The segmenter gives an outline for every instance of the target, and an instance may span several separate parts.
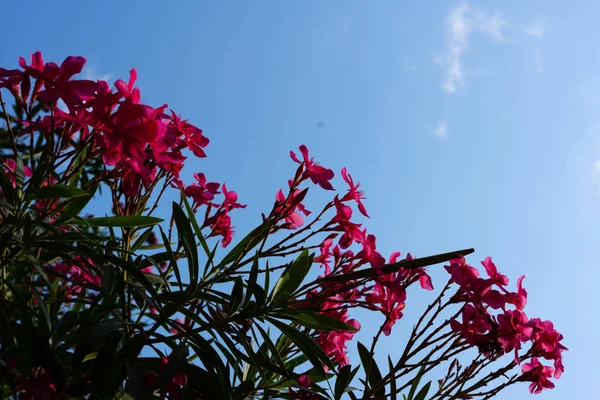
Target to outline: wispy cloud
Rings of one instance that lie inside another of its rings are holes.
[[[539,21],[537,21],[529,25],[524,27],[523,30],[526,35],[533,37],[539,38],[543,38],[545,33],[545,27],[543,23]]]
[[[447,139],[448,137],[448,131],[447,122],[445,121],[439,121],[433,133],[434,136],[441,139]]]
[[[82,74],[82,79],[95,81],[98,80],[102,80],[107,81],[112,77],[111,74],[98,74],[96,67],[92,65],[87,64],[83,69]]]
[[[600,175],[600,159],[598,160],[596,160],[594,164],[594,171],[595,173]]]
[[[446,36],[447,48],[445,62],[447,70],[447,74],[446,79],[443,85],[443,89],[448,93],[452,93],[465,84],[462,61],[462,57],[469,47],[468,39],[470,32],[470,25],[467,19],[467,15],[469,8],[467,4],[461,4],[450,12],[447,18],[447,31]]]
[[[469,50],[470,45],[469,40],[472,33],[479,33],[487,35],[499,42],[504,41],[503,29],[507,28],[510,24],[499,14],[487,14],[480,10],[474,10],[466,3],[461,3],[450,11],[446,19],[446,47],[445,56],[440,60],[446,71],[446,77],[442,85],[443,90],[450,94],[465,86],[465,77],[463,57]]]

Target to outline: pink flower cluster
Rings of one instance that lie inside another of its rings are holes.
[[[72,262],[58,262],[49,270],[65,278],[58,278],[55,274],[53,277],[58,280],[66,298],[76,297],[83,293],[86,293],[86,289],[99,290],[102,286],[101,278],[99,274],[88,272],[96,265],[90,260],[85,260],[80,257],[75,257]],[[95,297],[91,293],[90,298]]]
[[[353,221],[353,210],[350,203],[355,204],[359,212],[365,217],[369,217],[362,200],[366,199],[358,184],[344,167],[341,172],[342,178],[348,186],[347,192],[342,196],[336,195],[333,200],[325,209],[333,208],[336,212],[321,230],[331,234],[320,244],[320,254],[313,260],[324,268],[324,275],[328,277],[347,274],[366,264],[374,268],[380,275],[370,282],[358,285],[353,282],[340,283],[330,280],[323,280],[319,289],[308,294],[307,301],[311,304],[317,306],[322,314],[335,318],[359,330],[361,324],[354,319],[350,318],[349,309],[357,306],[381,312],[387,318],[383,331],[385,335],[389,335],[395,322],[401,318],[406,298],[406,287],[418,280],[424,289],[433,290],[431,280],[423,269],[404,270],[391,274],[382,274],[380,269],[385,263],[385,259],[377,250],[376,237],[363,228],[361,224]],[[280,219],[285,221],[283,227],[290,229],[298,229],[305,223],[300,213],[306,216],[311,215],[302,203],[307,191],[299,189],[299,184],[308,179],[325,190],[334,190],[330,181],[335,175],[330,169],[325,168],[311,158],[305,145],[299,148],[303,158],[299,159],[294,152],[290,152],[292,159],[300,165],[293,180],[288,181],[289,194],[286,198],[281,189],[277,194],[275,212]],[[341,367],[348,363],[346,343],[354,336],[355,331],[320,331],[317,341],[326,354]],[[390,263],[396,263],[400,253],[394,253],[390,259]],[[356,246],[358,251],[354,252],[351,246]]]
[[[514,351],[515,363],[520,363],[519,351],[527,343],[532,345],[526,357],[532,357],[531,362],[522,365],[522,380],[531,381],[530,389],[531,393],[538,393],[545,388],[553,388],[554,384],[548,378],[552,377],[558,379],[564,370],[561,353],[568,349],[560,343],[564,336],[555,330],[552,323],[535,318],[529,319],[523,310],[527,302],[527,293],[522,285],[524,276],[519,278],[516,292],[507,291],[508,278],[498,272],[491,258],[487,257],[482,263],[486,271],[487,278],[480,277],[477,269],[467,264],[464,258],[455,259],[445,268],[451,275],[451,281],[460,287],[452,300],[464,304],[461,321],[451,320],[451,327],[455,332],[459,332],[468,343],[479,348],[486,356],[493,357]],[[553,367],[542,366],[538,358],[553,361]],[[494,315],[493,310],[498,310]],[[510,305],[515,309],[509,309]]]
[[[187,150],[197,157],[206,157],[205,149],[209,142],[201,130],[180,117],[171,109],[168,113],[166,104],[156,108],[142,103],[140,91],[135,85],[137,74],[135,69],[131,69],[128,83],[120,79],[114,83],[115,91],[103,80],[94,81],[76,78],[86,63],[86,58],[70,56],[65,59],[60,66],[52,62],[45,62],[40,52],[32,53],[30,65],[21,57],[19,61],[20,69],[8,70],[0,68],[0,88],[7,88],[14,97],[16,103],[26,111],[35,100],[40,100],[49,106],[50,113],[33,121],[29,120],[18,121],[28,128],[27,133],[33,135],[37,130],[45,136],[59,132],[63,151],[67,150],[73,141],[79,141],[78,149],[88,146],[86,159],[100,157],[106,167],[107,173],[103,178],[107,183],[116,182],[122,194],[131,198],[142,194],[151,188],[157,179],[164,177],[174,185],[183,188],[183,183],[178,179],[186,158],[182,151]],[[197,182],[184,188],[186,195],[194,199],[196,206],[205,205],[212,207],[216,212],[205,223],[215,236],[222,236],[224,246],[230,242],[233,233],[229,211],[240,206],[237,202],[237,194],[214,182],[208,182],[203,174],[195,174]],[[213,202],[215,196],[222,193],[225,199],[221,204]],[[6,160],[5,169],[10,176],[13,161]],[[66,110],[59,107],[60,102],[64,103]]]

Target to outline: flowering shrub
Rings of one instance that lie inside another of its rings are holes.
[[[421,258],[394,253],[387,259],[377,250],[376,237],[356,221],[355,211],[368,218],[361,187],[344,168],[341,172],[343,191],[334,191],[334,172],[314,161],[305,145],[289,154],[298,167],[285,188],[276,192],[273,205],[257,227],[231,247],[234,230],[231,219],[244,208],[235,192],[197,171],[192,182],[183,182],[180,175],[187,157],[205,158],[209,141],[202,131],[163,105],[155,108],[142,103],[133,68],[127,82],[118,79],[112,88],[107,82],[76,79],[85,64],[84,57],[68,57],[59,65],[44,61],[39,51],[28,62],[21,57],[18,69],[0,69],[1,130],[0,135],[0,265],[2,270],[0,312],[0,393],[5,397],[26,399],[99,398],[239,399],[243,398],[350,399],[394,398],[401,392],[408,399],[489,398],[513,383],[528,382],[532,394],[552,387],[563,371],[561,336],[549,322],[526,316],[527,293],[520,277],[514,290],[489,257],[482,262],[487,277],[465,262],[470,249]],[[384,370],[374,361],[379,338],[399,328],[410,285],[432,292],[434,285],[425,267],[445,262],[451,278],[415,324],[399,359]],[[361,324],[353,316],[357,307],[381,316],[382,323],[369,347],[352,341]],[[310,189],[332,191],[332,200],[315,213],[303,204]],[[163,194],[169,190],[180,195],[167,221],[156,216]],[[110,202],[99,217],[87,215],[87,205],[103,206]],[[349,359],[349,346],[357,346],[358,359]],[[437,387],[426,381],[430,376],[438,379]]]

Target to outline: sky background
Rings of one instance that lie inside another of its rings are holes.
[[[208,159],[187,164],[186,180],[199,171],[237,191],[248,208],[233,219],[240,233],[253,227],[295,170],[287,152],[304,143],[321,163],[337,171],[346,166],[367,194],[366,206],[372,218],[365,225],[378,237],[378,247],[385,255],[395,251],[422,256],[474,246],[476,253],[468,258],[475,265],[491,254],[499,269],[513,279],[525,273],[524,284],[529,293],[528,316],[553,320],[571,350],[565,354],[566,371],[554,390],[539,395],[539,399],[594,398],[600,354],[597,316],[600,236],[600,52],[594,49],[600,30],[597,18],[600,3],[582,0],[577,8],[565,1],[497,1],[447,2],[353,1],[116,1],[88,2],[63,0],[59,2],[7,2],[2,6],[4,38],[0,53],[1,67],[16,67],[18,58],[40,49],[46,61],[60,61],[69,54],[87,57],[87,78],[113,80],[127,77],[130,67],[137,67],[143,102],[157,106],[166,103],[203,130],[211,140]],[[397,355],[403,345],[402,332],[410,328],[432,295],[416,290],[409,292],[406,314],[382,349]],[[527,386],[521,383],[496,398],[500,399],[528,398]],[[446,277],[440,266],[432,269],[434,284],[442,287]],[[367,341],[373,322],[362,320]],[[328,198],[322,193],[312,198],[317,202]]]

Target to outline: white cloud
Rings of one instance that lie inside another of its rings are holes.
[[[499,42],[504,40],[503,29],[509,26],[509,23],[498,14],[489,15],[480,10],[474,10],[466,3],[461,3],[450,11],[446,19],[446,52],[445,56],[437,61],[445,67],[446,71],[446,78],[442,86],[443,90],[450,94],[455,92],[466,84],[465,77],[463,57],[469,50],[469,39],[471,34],[475,32],[487,35]]]
[[[545,27],[543,23],[539,21],[537,21],[529,25],[524,27],[523,30],[526,35],[538,38],[543,38],[545,33]]]
[[[447,31],[446,35],[447,51],[445,61],[447,72],[447,76],[442,88],[448,93],[452,93],[465,84],[462,62],[462,56],[467,51],[469,46],[468,39],[470,32],[470,25],[466,18],[469,8],[467,4],[461,4],[450,12],[447,18]]]
[[[82,79],[95,81],[100,80],[108,81],[111,77],[111,74],[105,74],[99,75],[95,66],[87,64],[88,65],[85,65],[82,71]]]
[[[439,138],[442,139],[447,139],[448,137],[448,131],[447,122],[445,121],[439,121],[434,131],[434,136]]]
[[[600,174],[600,159],[598,160],[596,160],[594,164],[594,171],[596,174]]]
[[[502,31],[503,29],[508,27],[509,23],[505,20],[498,14],[496,14],[489,16],[481,12],[476,12],[474,19],[479,32],[486,34],[498,41],[503,41],[504,37]]]

